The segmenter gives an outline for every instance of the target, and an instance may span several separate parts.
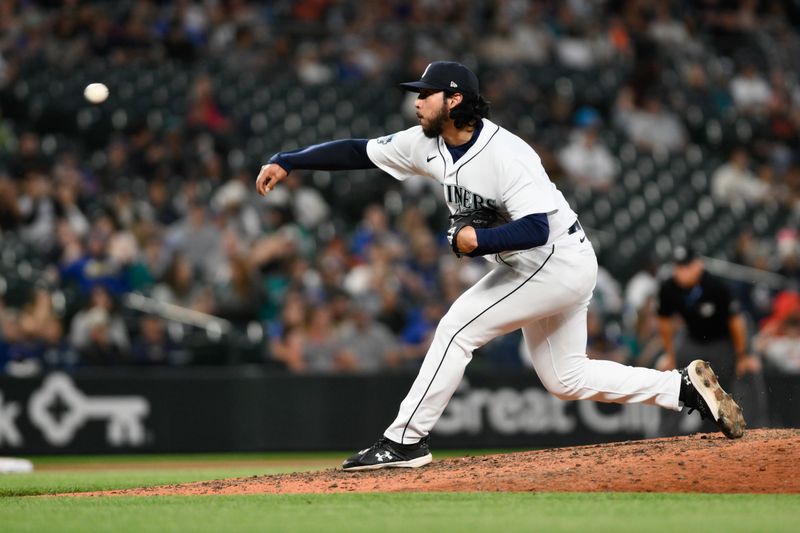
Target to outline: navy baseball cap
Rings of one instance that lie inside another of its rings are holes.
[[[677,265],[684,266],[690,264],[697,256],[696,252],[690,247],[686,246],[677,246],[673,251],[672,257],[673,263]]]
[[[475,96],[479,96],[479,85],[477,76],[467,67],[457,62],[447,61],[437,61],[429,64],[423,73],[419,81],[403,83],[399,85],[409,91],[418,92],[424,89],[445,91],[453,93],[458,92]]]

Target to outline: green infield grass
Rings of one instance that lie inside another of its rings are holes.
[[[485,531],[494,533],[513,531],[717,531],[797,531],[800,503],[798,495],[728,495],[528,493],[416,493],[412,494],[345,494],[323,495],[120,497],[84,498],[56,497],[17,497],[0,499],[0,523],[4,532],[81,531],[93,532],[232,531],[418,532]]]

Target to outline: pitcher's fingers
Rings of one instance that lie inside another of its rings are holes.
[[[260,185],[261,177],[263,170],[263,166],[262,166],[256,178],[255,183],[255,187],[258,194],[261,194],[261,189]]]
[[[274,176],[267,176],[264,183],[264,188],[265,194],[266,194],[272,190],[276,184],[276,180]]]
[[[259,195],[265,196],[266,192],[265,186],[268,180],[266,176],[266,164],[261,169],[261,170],[256,180],[256,188]]]

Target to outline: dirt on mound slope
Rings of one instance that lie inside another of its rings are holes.
[[[92,495],[154,495],[375,492],[418,491],[562,491],[693,492],[716,493],[800,493],[800,429],[748,431],[742,439],[729,440],[719,434],[703,434],[681,437],[440,460],[420,469],[393,469],[352,473],[332,469],[318,472],[261,476],[140,489],[102,492]]]

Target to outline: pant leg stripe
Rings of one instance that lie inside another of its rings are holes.
[[[510,296],[522,287],[534,277],[546,264],[552,256],[556,247],[553,244],[551,251],[545,260],[536,271],[532,273],[529,277],[508,293],[476,315],[473,319],[470,320],[453,335],[447,345],[439,364],[421,398],[410,416],[408,421],[404,427],[401,437],[400,444],[404,444],[404,438],[406,430],[427,394],[444,361],[446,355],[456,336],[468,326],[477,319],[492,308]]]

